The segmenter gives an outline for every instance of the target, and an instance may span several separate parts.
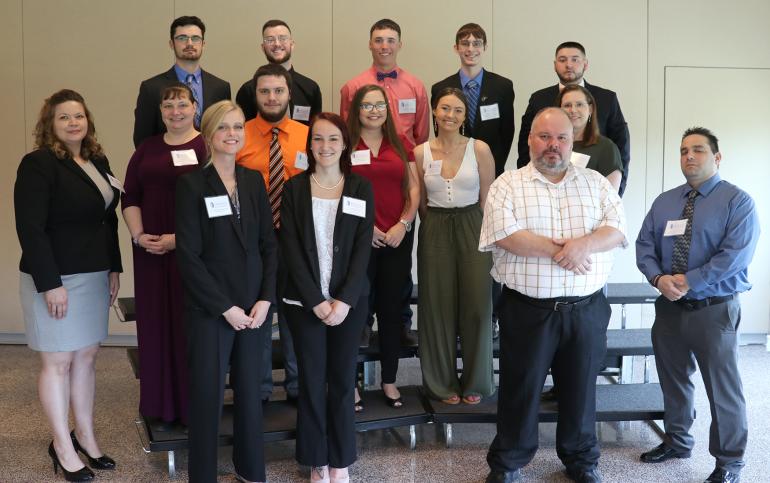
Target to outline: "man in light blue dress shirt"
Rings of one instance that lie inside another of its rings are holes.
[[[687,183],[661,194],[654,202],[644,221],[636,243],[637,267],[662,294],[655,303],[656,313],[652,336],[657,368],[664,399],[665,442],[640,456],[643,462],[656,463],[673,458],[689,458],[695,441],[689,431],[694,419],[694,387],[690,378],[699,365],[711,407],[710,452],[716,459],[716,467],[706,482],[739,482],[747,439],[747,426],[745,402],[737,361],[737,331],[740,321],[740,306],[738,294],[750,289],[747,268],[752,259],[759,235],[759,223],[752,198],[744,191],[722,179],[718,172],[721,157],[716,136],[707,129],[696,127],[685,130],[680,147],[681,168]]]

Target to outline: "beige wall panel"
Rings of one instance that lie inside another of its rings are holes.
[[[332,0],[302,0],[281,3],[249,0],[233,0],[224,5],[205,0],[177,0],[175,4],[175,15],[197,15],[205,22],[207,30],[205,51],[202,63],[205,69],[230,82],[234,100],[238,89],[247,80],[253,77],[256,68],[267,63],[260,45],[262,39],[261,28],[265,21],[275,18],[283,20],[290,26],[295,43],[292,60],[296,70],[316,81],[322,89],[324,110],[332,109],[331,96],[332,63],[331,40],[331,22]]]
[[[0,285],[3,289],[0,293],[0,332],[23,332],[24,328],[18,296],[18,264],[20,251],[15,231],[13,211],[13,186],[19,161],[31,143],[29,131],[25,130],[23,89],[24,83],[24,76],[22,48],[22,0],[11,0],[0,3],[0,56],[3,60],[3,66],[0,70],[0,92],[3,92],[3,114],[0,118],[0,144],[4,149],[3,162],[0,166],[0,204],[2,211],[0,217]]]
[[[445,1],[435,0],[424,1],[396,0],[385,3],[364,3],[354,0],[338,0],[333,3],[334,87],[334,99],[333,110],[338,112],[340,99],[339,90],[346,81],[372,65],[371,53],[368,49],[369,31],[372,24],[382,18],[391,18],[401,26],[403,45],[398,57],[398,65],[414,74],[423,81],[429,94],[431,85],[459,70],[459,60],[452,48],[456,31],[462,25],[469,22],[476,22],[483,26],[491,36],[492,21],[492,0],[464,3],[453,3],[450,9]],[[491,64],[492,56],[488,51],[487,62]]]

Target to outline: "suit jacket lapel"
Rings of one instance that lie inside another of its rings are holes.
[[[294,215],[301,215],[302,218],[297,220],[297,226],[304,235],[304,248],[310,255],[310,262],[312,269],[314,279],[320,288],[320,269],[318,261],[318,255],[314,224],[311,189],[309,181],[310,177],[306,174],[297,175],[297,180],[299,191],[299,198],[296,209],[299,213]]]
[[[229,197],[225,186],[218,174],[216,170],[213,166],[209,166],[206,170],[206,176],[207,182],[212,193],[216,196],[224,195]],[[233,214],[229,216],[229,221],[239,241],[244,249],[246,249],[246,245],[241,227],[239,225],[234,212]],[[243,190],[238,179],[238,171],[236,167],[236,180],[239,197],[241,204],[241,209],[243,210],[243,205],[248,202],[248,194],[246,194],[246,198],[241,198],[242,193],[246,192],[248,190]],[[241,216],[241,220],[243,220],[243,211]]]

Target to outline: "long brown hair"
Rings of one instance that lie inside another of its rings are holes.
[[[367,93],[377,91],[381,93],[386,104],[386,119],[385,123],[382,127],[383,136],[394,149],[403,163],[404,173],[401,185],[402,198],[407,208],[410,202],[408,191],[408,180],[410,175],[409,164],[409,158],[407,152],[402,143],[397,132],[390,109],[388,98],[385,92],[380,86],[371,84],[363,86],[357,90],[351,103],[347,118],[348,128],[351,144],[351,151],[355,150],[361,138],[361,134],[360,111],[363,100]]]
[[[315,173],[317,161],[311,149],[313,134],[313,130],[316,123],[322,120],[329,122],[341,131],[343,146],[339,161],[339,166],[342,173],[346,176],[350,175],[352,166],[351,155],[353,148],[351,144],[347,127],[341,116],[331,112],[321,112],[311,120],[306,141],[306,152],[308,160],[308,173]]]
[[[34,133],[35,139],[35,145],[37,149],[47,148],[51,150],[57,158],[64,159],[79,154],[83,159],[87,160],[104,155],[103,149],[96,139],[96,132],[93,117],[86,105],[82,96],[74,90],[62,89],[45,100],[39,114]],[[75,101],[82,105],[87,121],[87,133],[81,143],[80,153],[71,153],[65,144],[55,136],[53,126],[56,106],[69,101]]]
[[[582,142],[584,146],[590,146],[596,144],[599,140],[600,135],[597,118],[598,107],[594,98],[590,91],[579,85],[568,85],[561,90],[556,100],[556,107],[561,108],[562,100],[565,94],[576,91],[582,93],[585,97],[587,102],[590,107],[590,111],[589,118],[585,127],[584,130]]]

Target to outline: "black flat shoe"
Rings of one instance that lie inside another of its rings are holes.
[[[649,451],[644,453],[640,457],[640,461],[647,463],[660,463],[673,458],[685,459],[690,458],[691,454],[690,452],[679,452],[668,446],[664,443],[661,444]]]
[[[99,457],[94,458],[88,454],[84,448],[78,442],[73,429],[71,433],[71,438],[75,450],[81,452],[87,459],[91,468],[102,470],[114,470],[116,466],[115,461],[107,455],[103,455]]]
[[[403,401],[402,397],[395,398],[395,399],[388,397],[386,393],[385,394],[383,386],[381,383],[381,387],[383,390],[383,394],[386,404],[392,408],[399,409],[403,407]]]
[[[51,458],[53,463],[54,473],[58,475],[58,469],[60,466],[64,474],[66,481],[72,481],[76,482],[89,481],[93,480],[95,475],[89,468],[85,466],[73,472],[68,471],[62,466],[54,448],[53,441],[49,444],[48,453]]]

